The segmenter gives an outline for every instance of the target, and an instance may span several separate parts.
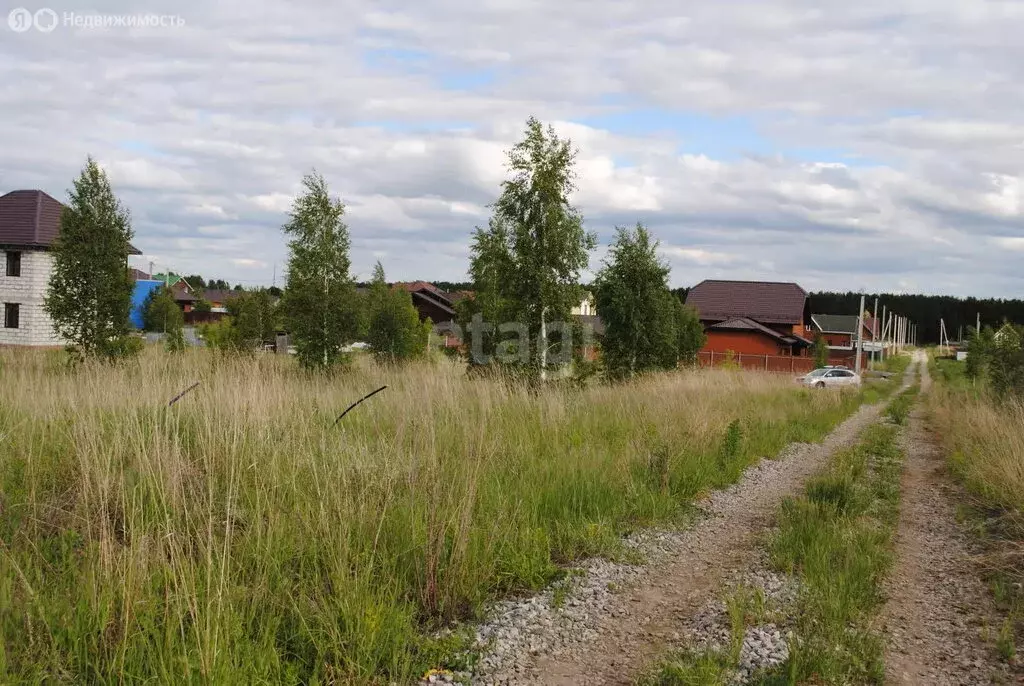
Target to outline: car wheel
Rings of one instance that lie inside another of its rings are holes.
[[[821,381],[814,386],[817,388],[822,389],[820,388],[825,388],[826,386],[825,382]]]

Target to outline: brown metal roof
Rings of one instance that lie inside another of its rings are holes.
[[[796,283],[712,280],[705,280],[692,288],[687,295],[686,303],[697,309],[702,320],[727,320],[735,318],[748,318],[760,323],[773,324],[798,324],[803,322],[807,293]]]
[[[243,295],[243,292],[229,289],[203,289],[201,293],[202,298],[210,302],[221,302],[223,303],[235,299]]]
[[[417,293],[427,293],[435,300],[443,301],[445,307],[451,307],[453,302],[449,294],[436,287],[434,284],[423,281],[417,281],[413,282],[396,282],[392,287],[402,289],[414,294]]]
[[[51,246],[59,236],[63,204],[41,190],[15,190],[0,197],[0,245],[45,249]],[[143,254],[129,243],[129,254],[138,255]]]

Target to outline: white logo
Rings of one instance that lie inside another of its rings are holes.
[[[8,20],[9,27],[14,31],[20,33],[25,32],[32,28],[33,24],[33,16],[31,12],[24,8],[15,8],[9,13]]]
[[[136,14],[83,14],[67,11],[60,16],[52,9],[43,7],[34,13],[24,8],[16,8],[8,14],[8,26],[15,32],[22,33],[30,30],[34,26],[40,33],[49,33],[55,30],[59,24],[75,29],[109,29],[113,28],[132,29],[181,28],[185,26],[185,19],[178,15]]]
[[[34,20],[35,26],[40,32],[47,33],[51,32],[56,28],[58,20],[57,14],[54,10],[47,8],[43,8],[34,13]]]

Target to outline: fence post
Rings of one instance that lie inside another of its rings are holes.
[[[738,365],[742,370],[742,353],[738,353],[737,359]]]
[[[712,349],[710,352],[709,368],[713,368],[714,364],[714,352]]]
[[[792,374],[795,370],[795,360],[792,356],[791,359],[791,372]]]
[[[769,363],[768,354],[765,354],[765,371],[768,371],[769,369]]]

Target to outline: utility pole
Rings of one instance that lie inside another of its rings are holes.
[[[878,298],[876,297],[874,302],[874,306],[872,314],[872,349],[870,358],[871,362],[871,369],[874,369],[875,364],[878,353],[878,346],[877,342],[878,336]]]
[[[887,324],[886,313],[887,307],[883,304],[883,312],[882,319],[880,359],[884,361],[886,356],[886,344]]]
[[[865,297],[862,293],[860,301],[860,305],[857,320],[857,340],[855,364],[855,373],[859,375],[861,371],[862,364],[863,342],[863,317],[865,301]]]
[[[977,311],[976,328],[976,334],[980,335],[981,321],[980,314],[980,310],[978,313]]]

